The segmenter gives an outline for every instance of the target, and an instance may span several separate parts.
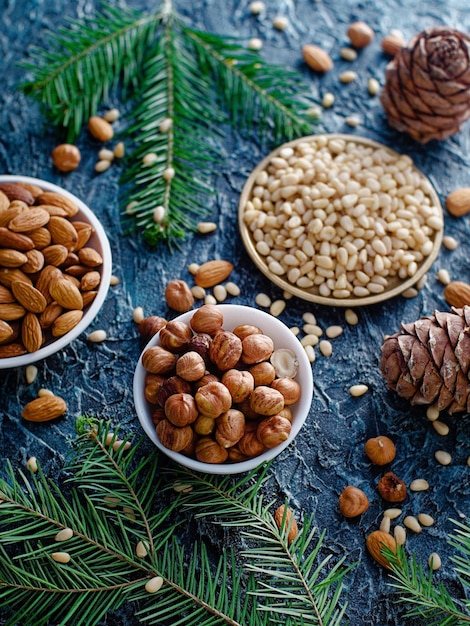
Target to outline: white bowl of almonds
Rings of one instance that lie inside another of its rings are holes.
[[[0,369],[24,366],[38,361],[62,349],[86,329],[99,312],[108,292],[111,273],[111,252],[109,242],[101,224],[89,207],[71,193],[49,182],[25,176],[0,175]]]
[[[302,427],[310,411],[313,394],[313,379],[311,366],[299,341],[280,320],[260,310],[240,305],[219,304],[203,306],[185,313],[167,323],[149,342],[141,354],[134,375],[134,402],[139,420],[146,434],[162,452],[181,465],[197,471],[215,474],[234,474],[248,471],[277,456],[290,445]]]

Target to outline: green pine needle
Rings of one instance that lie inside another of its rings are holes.
[[[31,77],[21,85],[24,92],[39,101],[52,124],[64,129],[68,142],[75,141],[89,117],[97,113],[111,98],[131,99],[131,121],[121,135],[127,146],[126,168],[122,178],[124,214],[128,233],[141,233],[148,246],[155,247],[163,240],[171,248],[196,231],[198,222],[210,216],[214,209],[214,178],[223,166],[222,142],[233,127],[251,140],[277,142],[313,132],[308,112],[312,104],[307,87],[294,72],[268,63],[236,39],[201,32],[189,28],[174,10],[170,0],[166,0],[158,12],[147,15],[106,6],[92,18],[80,22],[75,21],[51,35],[44,48],[34,47],[29,50],[30,59],[21,64]],[[172,127],[162,132],[159,125],[169,118]],[[151,164],[142,161],[148,153],[157,155]]]

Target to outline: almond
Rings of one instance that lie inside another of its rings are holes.
[[[56,319],[62,314],[63,308],[59,304],[55,302],[50,302],[46,307],[39,317],[39,321],[41,328],[46,329],[52,326]]]
[[[31,279],[23,272],[19,269],[15,268],[11,269],[7,268],[0,268],[0,284],[10,289],[11,283],[15,280],[21,280],[25,282],[32,284]]]
[[[67,248],[61,244],[53,244],[42,249],[42,253],[44,256],[45,261],[48,265],[52,265],[57,267],[63,264],[66,260],[69,252]]]
[[[8,208],[10,204],[10,200],[9,200],[7,195],[2,191],[0,189],[0,212],[2,212]]]
[[[28,260],[27,256],[23,253],[13,249],[5,248],[0,250],[0,266],[3,266],[5,268],[17,268],[25,264]]]
[[[49,286],[49,293],[55,301],[66,309],[77,310],[81,310],[83,307],[83,301],[82,296],[78,287],[67,279],[60,277],[62,278],[53,280]]]
[[[63,336],[75,327],[81,320],[83,316],[83,310],[72,310],[58,316],[52,325],[52,334],[54,337]]]
[[[33,313],[27,312],[23,320],[21,331],[21,339],[27,351],[31,353],[39,350],[43,342],[43,336],[41,327],[37,316]]]
[[[333,62],[328,53],[318,46],[312,45],[303,45],[302,52],[303,58],[307,65],[312,69],[319,72],[325,72],[330,70],[333,66]]]
[[[26,309],[22,306],[18,304],[14,303],[8,303],[4,304],[0,304],[0,319],[7,321],[11,321],[15,320],[20,319],[26,314]]]
[[[75,277],[80,278],[90,271],[90,268],[84,265],[76,264],[78,265],[72,265],[66,268],[65,270],[66,274]]]
[[[381,46],[383,51],[387,54],[391,56],[395,56],[406,44],[405,40],[399,36],[392,34],[390,34],[385,36],[382,40]]]
[[[0,189],[8,198],[10,202],[16,200],[20,200],[28,205],[32,205],[34,202],[34,198],[30,191],[14,183],[3,182],[5,183],[0,183]]]
[[[43,295],[49,304],[53,299],[50,293],[50,286],[52,282],[58,280],[62,278],[62,274],[60,270],[52,265],[47,265],[43,270],[36,281],[35,286]]]
[[[29,284],[22,281],[12,281],[11,288],[14,295],[19,304],[29,311],[35,313],[40,313],[44,311],[47,305],[46,299],[42,293],[32,285]]]
[[[298,526],[296,521],[292,510],[284,505],[279,506],[274,513],[274,518],[277,525],[281,532],[286,532],[288,529],[288,535],[287,539],[289,544],[293,541],[298,534]]]
[[[19,233],[15,233],[4,227],[0,227],[0,247],[7,248],[12,248],[19,251],[25,252],[34,249],[34,243],[31,238],[23,234]]]
[[[89,291],[84,291],[82,295],[83,299],[83,303],[84,307],[88,306],[95,298],[98,293],[99,292],[95,290],[91,290]]]
[[[48,229],[43,227],[36,229],[28,234],[31,239],[32,239],[34,244],[37,249],[41,250],[51,244],[51,234]]]
[[[78,236],[78,241],[75,249],[79,250],[84,247],[90,238],[94,231],[93,227],[89,224],[84,222],[78,221],[74,221],[73,224]]]
[[[8,223],[8,228],[15,232],[24,232],[31,231],[46,225],[50,220],[50,216],[48,212],[40,208],[30,208],[29,210],[21,212]]]
[[[200,265],[194,276],[195,284],[205,288],[212,287],[228,278],[233,269],[233,264],[227,261],[221,260],[211,260]]]
[[[383,547],[386,546],[391,549],[395,554],[397,547],[395,539],[388,533],[380,530],[375,530],[367,538],[366,543],[366,547],[373,558],[383,567],[390,568],[390,563],[382,553]]]
[[[110,123],[104,119],[98,116],[91,116],[88,122],[88,128],[92,136],[102,142],[109,141],[114,135],[114,131]]]
[[[0,304],[13,303],[15,302],[15,298],[10,290],[6,287],[2,285],[0,285]]]
[[[34,184],[23,182],[18,182],[15,184],[19,187],[21,187],[30,192],[34,199],[36,200],[40,194],[44,193],[43,192],[42,188]]]
[[[48,229],[51,235],[52,242],[55,244],[62,244],[69,250],[73,250],[78,242],[78,236],[73,224],[64,217],[56,216],[51,216],[48,225]]]
[[[62,208],[57,206],[41,204],[38,207],[48,212],[50,216],[54,215],[63,217],[67,217],[67,212]]]
[[[470,186],[465,188],[461,188],[454,191],[449,194],[446,199],[446,206],[450,214],[457,217],[465,215],[470,212]]]
[[[457,308],[462,308],[466,305],[470,305],[470,284],[460,281],[453,281],[446,286],[444,290],[444,297],[448,304]]]
[[[9,339],[13,334],[13,330],[11,326],[6,322],[0,319],[0,343],[3,343]]]
[[[101,281],[101,274],[97,271],[90,271],[82,276],[80,283],[80,287],[81,291],[88,291],[93,290],[98,287]]]
[[[84,247],[78,251],[78,256],[81,264],[90,267],[94,268],[99,266],[103,264],[103,259],[99,252],[93,248],[89,247]]]
[[[75,202],[67,197],[63,195],[50,191],[45,191],[40,194],[37,198],[37,202],[40,204],[50,205],[59,207],[66,211],[67,217],[73,217],[79,212],[79,208]]]
[[[11,203],[7,209],[3,210],[0,214],[0,227],[7,227],[11,221],[13,219],[19,215],[19,214],[28,210],[28,205],[20,201],[16,201]]]
[[[39,422],[48,421],[56,418],[64,414],[67,409],[67,405],[63,399],[54,395],[48,395],[37,398],[29,403],[23,408],[22,416],[26,421]]]
[[[44,266],[44,257],[41,251],[34,249],[25,253],[27,258],[27,262],[22,266],[21,265],[21,270],[28,274],[29,273],[35,273],[40,271]]]
[[[23,355],[26,353],[26,349],[22,344],[18,343],[11,343],[0,347],[0,358],[10,358]]]

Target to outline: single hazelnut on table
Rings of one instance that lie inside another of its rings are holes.
[[[228,453],[226,449],[210,437],[202,437],[196,442],[195,453],[197,460],[202,462],[216,464],[222,463],[226,461],[228,457]]]
[[[220,309],[217,305],[206,304],[198,309],[196,309],[190,321],[191,328],[197,333],[206,333],[213,336],[222,329],[223,321],[223,315]]]
[[[340,511],[344,517],[351,518],[357,517],[366,511],[369,507],[369,502],[365,493],[360,489],[350,485],[345,488],[339,497],[339,507]]]
[[[280,392],[283,396],[284,400],[284,405],[290,406],[296,403],[300,399],[301,393],[301,388],[299,383],[293,379],[288,377],[284,377],[275,379],[272,383],[271,388],[276,390]]]
[[[206,370],[204,359],[197,351],[188,351],[178,357],[176,364],[176,374],[187,381],[195,381],[202,378]]]
[[[273,341],[269,336],[262,334],[250,334],[242,340],[242,352],[241,359],[243,363],[249,365],[268,360],[274,349],[274,345]]]
[[[242,343],[240,339],[230,331],[219,331],[213,338],[209,350],[209,356],[212,363],[221,371],[225,371],[234,368],[240,359],[242,352]]]
[[[178,393],[170,396],[165,403],[164,410],[167,418],[174,426],[181,427],[190,424],[196,420],[198,415],[198,411],[196,403],[192,395],[185,393]]]
[[[258,425],[256,432],[257,437],[266,448],[274,448],[287,440],[291,431],[291,422],[285,418],[278,415],[273,415],[262,420]]]
[[[351,23],[347,30],[347,34],[350,40],[352,45],[356,48],[363,48],[370,44],[374,37],[374,32],[371,27],[367,24],[358,20],[357,22]]]
[[[406,483],[392,472],[387,472],[379,481],[377,486],[379,493],[383,499],[389,502],[403,502],[406,498],[407,492]]]
[[[156,374],[168,374],[174,371],[176,363],[176,356],[161,346],[153,346],[145,350],[142,356],[142,362],[143,366],[149,373]]]
[[[250,408],[256,413],[265,416],[275,415],[284,408],[284,398],[281,392],[266,386],[257,386],[250,395]]]
[[[175,320],[171,320],[160,331],[160,342],[162,347],[172,352],[182,352],[187,346],[192,336],[192,331],[189,325],[183,322]]]
[[[194,434],[191,426],[177,427],[166,419],[159,421],[156,427],[156,433],[163,446],[177,452],[181,451],[192,441]]]
[[[176,279],[178,280],[173,280],[168,283],[165,289],[165,299],[169,307],[179,312],[185,312],[190,310],[194,303],[194,297],[187,283],[183,280]]]
[[[60,144],[53,149],[52,154],[52,161],[56,168],[63,172],[68,172],[77,169],[81,160],[81,154],[79,148],[72,144]]]
[[[234,369],[230,369],[223,373],[221,381],[228,389],[232,397],[234,403],[239,403],[248,398],[254,388],[254,380],[253,376],[249,371]]]
[[[203,415],[209,417],[216,418],[231,407],[232,403],[232,398],[227,387],[220,382],[209,382],[209,383],[199,388],[195,395],[195,399],[199,412]]]
[[[243,413],[236,409],[229,409],[216,419],[216,425],[215,438],[218,443],[225,448],[228,448],[236,444],[243,436],[245,429],[245,417]]]
[[[396,455],[396,450],[395,445],[391,439],[385,436],[379,436],[368,439],[365,445],[365,453],[372,463],[382,466],[392,462]]]

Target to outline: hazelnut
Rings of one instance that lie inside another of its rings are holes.
[[[253,375],[255,384],[256,387],[262,385],[266,386],[270,386],[274,380],[276,376],[275,368],[270,362],[266,361],[252,366],[249,368],[249,372]]]
[[[254,379],[252,375],[249,371],[244,371],[235,369],[231,369],[223,373],[221,381],[228,389],[232,397],[233,403],[239,403],[248,398],[254,388]]]
[[[192,436],[190,440],[186,445],[180,452],[184,455],[190,457],[194,457],[195,455],[195,448],[198,437],[191,426],[188,427],[191,429],[192,435]]]
[[[246,337],[253,334],[263,334],[263,331],[259,328],[253,325],[247,324],[242,324],[237,326],[233,329],[233,333],[242,340]]]
[[[212,362],[219,370],[224,371],[231,369],[238,363],[242,353],[242,343],[240,339],[230,331],[220,331],[214,336],[209,349],[209,355]]]
[[[298,534],[298,526],[292,510],[284,505],[280,505],[276,510],[274,514],[274,519],[278,527],[282,534],[287,533],[287,538],[289,545],[293,541]]]
[[[248,428],[245,428],[245,433],[239,441],[237,445],[238,448],[241,453],[248,458],[260,455],[264,452],[265,448],[264,444],[258,439],[256,435],[256,431],[251,430],[249,426]]]
[[[194,297],[188,284],[183,280],[176,279],[178,280],[173,280],[168,283],[165,290],[165,299],[169,307],[179,312],[185,312],[190,310],[194,303]]]
[[[172,395],[178,393],[191,393],[191,386],[189,382],[176,375],[170,377],[165,379],[163,383],[157,390],[156,395],[157,403],[163,408],[167,399]]]
[[[273,448],[279,445],[283,442],[287,440],[291,431],[291,423],[286,419],[278,415],[274,415],[262,420],[258,425],[256,432],[256,436],[263,444],[266,448]]]
[[[181,355],[176,362],[176,374],[186,381],[195,381],[202,378],[206,370],[203,357],[197,352],[193,351],[189,351]]]
[[[234,409],[229,409],[217,418],[216,425],[215,438],[218,443],[225,448],[228,448],[236,444],[243,436],[245,428],[245,419],[244,415],[241,411]]]
[[[188,349],[198,352],[202,357],[207,366],[210,362],[209,353],[209,348],[212,341],[212,337],[206,333],[195,333],[190,340],[188,345]]]
[[[385,436],[379,436],[377,437],[368,439],[365,445],[365,452],[370,461],[376,465],[385,465],[393,461],[396,455],[396,450],[395,445],[391,439]]]
[[[166,380],[164,376],[157,374],[147,374],[145,378],[144,395],[147,401],[153,404],[157,404],[157,394],[158,390]]]
[[[53,149],[52,154],[52,161],[56,168],[63,172],[68,172],[77,169],[81,160],[81,154],[79,148],[72,144],[60,144]]]
[[[162,329],[167,323],[165,319],[158,316],[150,316],[143,319],[138,325],[137,329],[140,335],[144,340],[148,341]]]
[[[193,396],[187,393],[178,393],[170,396],[165,403],[164,409],[165,411],[165,415],[172,424],[178,427],[182,427],[192,423],[197,419],[198,414],[198,410]]]
[[[236,445],[227,449],[228,453],[228,460],[229,462],[236,463],[244,461],[248,459],[247,455],[242,454],[240,450],[238,449],[237,445]]]
[[[377,487],[380,494],[383,499],[389,502],[401,502],[405,500],[407,493],[406,484],[392,472],[387,472],[379,481]]]
[[[202,378],[194,382],[193,386],[195,391],[197,391],[197,390],[205,385],[210,382],[220,382],[220,381],[219,377],[214,374],[208,373],[206,370],[206,372]]]
[[[365,493],[359,488],[352,486],[347,486],[339,496],[339,509],[343,516],[349,518],[357,517],[366,511],[369,506],[369,502]]]
[[[396,540],[387,532],[380,530],[375,530],[366,538],[366,545],[367,549],[373,558],[383,567],[390,568],[390,563],[382,553],[384,546],[388,547],[396,554],[397,547]]]
[[[277,377],[287,377],[294,378],[297,373],[299,365],[296,354],[292,350],[285,348],[279,348],[274,351],[270,357],[270,361],[274,368]]]
[[[254,422],[258,421],[264,417],[251,409],[250,402],[250,396],[241,402],[236,404],[235,407],[242,412],[245,416],[245,418]]]
[[[363,48],[370,44],[374,37],[374,32],[371,27],[367,24],[363,22],[358,21],[358,22],[351,23],[347,30],[347,34],[350,40],[352,45],[356,48]]]
[[[249,365],[268,360],[274,349],[274,344],[272,339],[266,335],[262,334],[250,334],[242,340],[242,362]]]
[[[284,407],[284,399],[281,392],[266,386],[257,386],[250,395],[250,407],[254,412],[264,416],[270,416],[279,413]]]
[[[152,421],[155,426],[157,426],[159,422],[166,419],[165,413],[163,408],[161,407],[157,407],[153,410],[152,415]]]
[[[278,414],[291,422],[292,422],[293,417],[292,412],[289,406],[285,406]]]
[[[156,374],[167,374],[173,372],[176,364],[176,356],[161,346],[152,346],[154,347],[147,348],[142,355],[142,365],[149,373]]]
[[[228,453],[225,448],[209,437],[202,437],[196,442],[195,453],[197,460],[207,463],[217,464],[225,462],[228,457]]]
[[[199,411],[202,415],[209,417],[216,418],[231,407],[232,399],[229,390],[220,382],[209,382],[209,383],[198,389],[195,396],[195,400]]]
[[[172,352],[181,352],[185,350],[192,336],[192,331],[189,325],[180,321],[172,320],[165,325],[160,331],[160,342],[163,347]]]
[[[197,309],[191,319],[190,323],[193,330],[197,333],[206,333],[213,336],[221,330],[223,322],[223,315],[218,306],[207,304]]]
[[[273,381],[271,388],[278,390],[283,395],[284,401],[284,405],[292,405],[296,403],[300,398],[301,392],[300,384],[292,378],[286,377],[278,378]]]
[[[191,441],[193,437],[193,433],[192,429],[189,425],[180,428],[175,426],[165,418],[156,425],[156,432],[159,439],[163,446],[176,452],[183,450]]]
[[[212,434],[216,427],[216,420],[211,417],[207,417],[201,414],[199,414],[196,420],[192,425],[194,432],[201,436],[208,435]]]

